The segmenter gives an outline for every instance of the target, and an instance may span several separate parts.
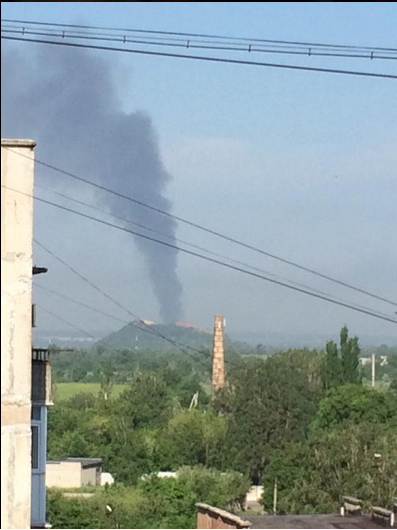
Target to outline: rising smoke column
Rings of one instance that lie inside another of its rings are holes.
[[[157,138],[150,118],[144,113],[137,112],[126,114],[122,109],[115,77],[118,72],[114,65],[102,57],[82,50],[56,49],[49,47],[40,47],[33,49],[5,46],[2,50],[1,81],[1,103],[2,107],[1,136],[32,138],[38,141],[37,156],[55,165],[143,201],[170,213],[171,205],[164,192],[170,177],[162,164]],[[177,275],[177,252],[136,237],[136,243],[145,256],[154,291],[160,306],[160,314],[163,322],[174,322],[182,316],[181,299],[182,288]],[[172,239],[167,242],[175,242],[176,224],[172,218],[160,215],[105,192],[97,196],[99,201],[104,201],[110,212],[146,225],[165,233]]]

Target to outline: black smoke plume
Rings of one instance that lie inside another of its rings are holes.
[[[57,49],[49,47],[27,48],[7,46],[2,49],[1,82],[1,103],[2,107],[1,132],[3,137],[31,138],[37,141],[37,156],[55,165],[170,212],[171,205],[164,192],[170,177],[161,160],[157,138],[151,120],[146,114],[139,112],[123,113],[120,93],[128,89],[121,81],[120,70],[105,57],[81,50]],[[158,301],[162,320],[166,322],[177,321],[181,316],[181,286],[177,274],[177,252],[137,238],[136,243],[145,256],[154,291]],[[98,195],[98,201],[104,201],[110,212],[150,226],[165,233],[173,240],[177,231],[174,219],[159,215],[111,195],[102,193]]]

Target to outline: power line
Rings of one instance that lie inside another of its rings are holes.
[[[35,283],[34,286],[45,291],[53,294],[68,301],[97,313],[113,319],[128,326],[157,337],[164,338],[154,329],[146,329],[145,327],[141,327],[131,322],[119,318],[111,314],[89,305],[51,289]],[[187,355],[207,369],[207,366],[202,363],[202,362],[187,351],[176,341],[167,338],[167,341],[182,352]],[[79,328],[62,318],[46,310],[48,312],[65,323],[77,330],[89,336],[97,341],[97,338],[85,331]],[[211,357],[209,353],[201,350],[194,349],[195,352],[206,356]],[[103,339],[100,339],[100,342],[107,346],[110,350],[114,348]],[[184,345],[185,349],[188,346]]]
[[[342,302],[351,303],[350,301],[331,295],[328,293],[308,286],[299,282],[297,282],[244,262],[207,249],[201,246],[193,244],[182,239],[173,237],[145,225],[106,211],[93,205],[62,193],[56,191],[41,185],[35,184],[35,188],[40,189],[76,203],[80,205],[94,210],[124,222],[138,227],[161,236],[172,241],[183,244],[201,251],[213,256],[221,258],[242,266],[287,282],[293,285],[327,296],[331,297]],[[355,303],[353,304],[356,306],[371,311],[371,309],[365,306]],[[388,315],[379,311],[375,311],[379,314],[386,316]]]
[[[39,159],[30,157],[10,148],[6,147],[4,148],[22,157],[30,160],[42,166],[101,190],[155,212],[174,219],[189,226],[223,239],[255,252],[266,256],[299,269],[365,295],[387,303],[397,307],[397,303],[386,298],[327,275],[316,270],[302,265],[264,250],[222,233],[186,219],[134,198],[116,191],[112,189],[94,182],[45,162]]]
[[[145,328],[143,328],[133,323],[120,318],[112,314],[99,309],[61,293],[49,288],[36,283],[34,283],[34,287],[50,293],[55,295],[75,304],[85,308],[112,319],[149,334],[158,336],[157,334]],[[35,242],[40,246],[42,246],[36,240]]]
[[[54,258],[91,287],[131,316],[142,324],[143,328],[133,324],[130,324],[140,330],[148,332],[166,341],[173,346],[188,354],[184,349],[188,349],[196,353],[208,355],[208,353],[186,345],[168,337],[155,328],[153,328],[142,319],[135,314],[128,308],[123,305],[86,277],[44,245],[36,239],[33,241],[41,248]]]
[[[377,46],[373,47],[365,46],[338,44],[322,43],[301,41],[281,40],[246,37],[227,36],[216,34],[180,32],[172,31],[151,30],[128,28],[122,28],[103,26],[88,25],[33,21],[13,19],[1,19],[2,22],[43,26],[46,27],[50,26],[64,28],[71,28],[88,30],[98,30],[122,32],[137,33],[152,35],[162,35],[179,37],[208,38],[220,40],[247,41],[259,42],[273,44],[284,44],[294,46],[305,46],[333,48],[352,49],[380,50],[385,51],[397,51],[396,48],[381,47]]]
[[[140,233],[91,216],[64,206],[33,196],[3,185],[1,187],[34,199],[40,202],[84,218],[89,219],[98,223],[136,236],[141,238],[201,259],[244,274],[299,292],[358,312],[386,321],[397,324],[397,321],[390,318],[382,316],[372,311],[368,311],[346,303],[338,301],[322,295],[302,289],[251,271],[230,264],[189,250],[157,239]]]
[[[151,37],[141,38],[132,38],[125,35],[118,34],[79,32],[75,32],[57,29],[46,31],[41,29],[33,30],[23,27],[2,25],[1,29],[3,34],[16,34],[24,36],[49,37],[64,39],[73,39],[89,41],[120,42],[124,44],[136,44],[149,46],[168,47],[175,47],[187,49],[196,49],[214,51],[229,51],[249,53],[266,53],[321,57],[350,58],[368,59],[373,60],[379,59],[384,60],[397,60],[397,56],[395,51],[385,51],[381,56],[379,51],[373,50],[356,50],[352,51],[339,49],[325,48],[301,47],[286,45],[239,43],[223,41],[199,40],[183,40],[179,39],[175,40]]]
[[[320,67],[314,67],[277,63],[273,63],[218,57],[194,55],[183,54],[128,48],[122,48],[106,46],[91,45],[73,42],[54,41],[42,39],[31,39],[1,35],[1,39],[13,41],[34,43],[93,50],[110,51],[143,55],[184,59],[217,63],[236,64],[249,66],[253,66],[300,71],[308,71],[322,73],[326,73],[367,77],[389,79],[397,79],[397,75],[384,73],[366,72],[354,70],[324,68]]]
[[[83,329],[74,325],[74,324],[45,307],[40,304],[34,304],[43,311],[59,320],[70,327],[92,339],[96,342],[98,342],[98,340],[95,336]],[[112,345],[111,347],[107,342],[102,339],[99,341],[101,342],[110,349],[112,349]],[[41,287],[36,284],[35,283],[35,287]]]
[[[208,359],[212,359],[212,355],[207,351],[198,349],[180,342],[174,339],[171,339],[156,329],[145,323],[145,321],[136,317],[125,306],[119,306],[134,317],[146,327],[141,327],[131,322],[126,321],[111,314],[98,309],[94,307],[51,289],[35,283],[36,287],[60,297],[80,306],[116,320],[124,324],[155,336],[161,338],[178,349],[183,353],[187,355],[200,364],[207,370],[208,366],[192,355],[188,350],[204,356]],[[119,303],[107,295],[104,291],[88,280],[71,266],[35,238],[34,242],[81,279],[93,287],[106,297],[118,305]],[[232,360],[225,358],[225,363],[231,366],[235,365],[240,368],[241,365]],[[114,348],[102,339],[101,342],[105,344],[109,349]],[[64,320],[64,322],[74,327],[72,324]],[[82,330],[75,328],[80,331],[87,334]],[[90,336],[96,340],[91,334]]]
[[[39,304],[34,304],[38,307],[45,312],[56,318],[65,324],[66,324],[77,331],[81,333],[82,333],[95,341],[98,339],[88,332],[76,326],[67,320],[44,307]]]

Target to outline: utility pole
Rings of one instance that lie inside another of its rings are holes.
[[[277,499],[278,489],[278,485],[277,476],[275,479],[274,486],[273,503],[273,513],[276,514],[277,514]]]
[[[190,404],[189,409],[196,408],[197,408],[198,404],[199,392],[197,391],[193,396]]]
[[[373,388],[375,387],[376,373],[376,357],[375,353],[372,353],[371,357],[372,359],[371,373],[372,387]]]

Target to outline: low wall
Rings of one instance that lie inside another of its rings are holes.
[[[362,513],[363,500],[362,502],[362,500],[355,497],[351,496],[344,495],[342,498],[343,500],[343,504],[341,508],[341,515],[348,515],[350,514],[354,515],[358,515]]]
[[[385,527],[391,528],[395,527],[395,514],[393,511],[385,509],[381,507],[373,506],[371,509],[372,520],[378,524]]]

